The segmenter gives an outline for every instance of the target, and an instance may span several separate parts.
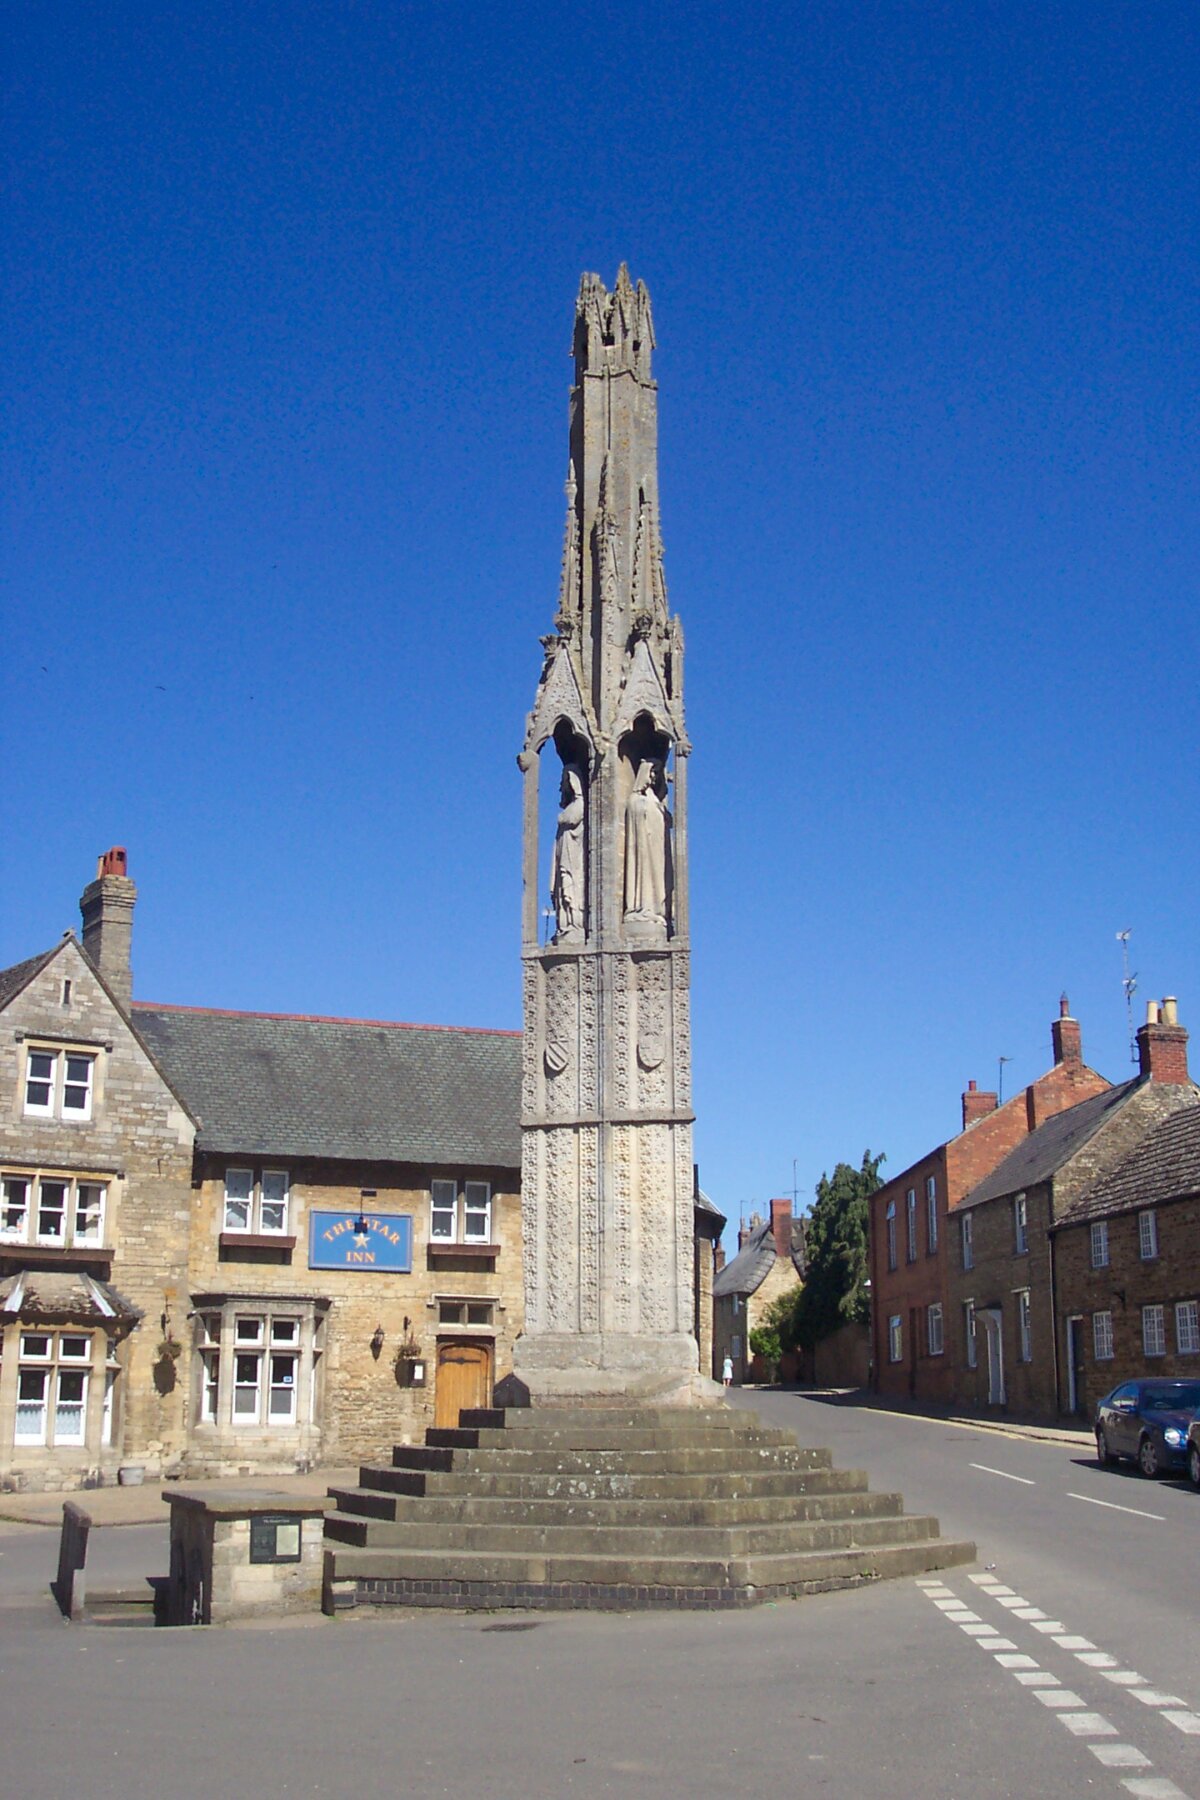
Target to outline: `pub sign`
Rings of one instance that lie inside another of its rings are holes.
[[[409,1273],[412,1268],[412,1216],[390,1213],[358,1213],[354,1211],[314,1211],[310,1213],[308,1264],[310,1268],[332,1270],[359,1270]]]

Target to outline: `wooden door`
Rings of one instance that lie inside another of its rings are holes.
[[[441,1343],[438,1348],[435,1395],[435,1426],[440,1427],[458,1427],[461,1409],[488,1407],[491,1400],[492,1349],[490,1344],[473,1341]]]

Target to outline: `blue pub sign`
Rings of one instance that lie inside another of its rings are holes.
[[[310,1216],[308,1267],[315,1269],[359,1270],[409,1273],[412,1268],[412,1216],[389,1213],[311,1211]]]

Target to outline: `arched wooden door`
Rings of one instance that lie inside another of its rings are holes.
[[[487,1407],[491,1404],[492,1381],[492,1350],[490,1344],[476,1341],[459,1341],[439,1343],[437,1358],[435,1397],[435,1426],[440,1427],[458,1427],[461,1409]]]

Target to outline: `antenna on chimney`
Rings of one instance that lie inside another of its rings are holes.
[[[1013,1060],[1011,1057],[1002,1055],[998,1057],[998,1082],[997,1105],[1003,1104],[1003,1070],[1005,1065]]]
[[[1128,942],[1131,935],[1131,927],[1117,932],[1116,936],[1122,947],[1123,971],[1123,980],[1122,984],[1125,997],[1131,1062],[1137,1064],[1139,1060],[1136,1045],[1136,1038],[1133,1020],[1133,999],[1137,986],[1137,974],[1130,971],[1129,961]]]

